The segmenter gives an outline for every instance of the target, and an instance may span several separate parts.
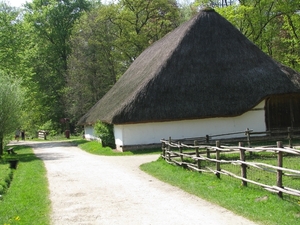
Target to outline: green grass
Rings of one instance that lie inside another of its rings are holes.
[[[245,187],[241,186],[241,182],[227,176],[221,175],[220,180],[214,174],[201,173],[189,171],[177,166],[171,165],[160,158],[157,161],[141,165],[142,170],[163,181],[180,188],[187,192],[219,205],[249,219],[261,224],[272,225],[278,224],[283,225],[292,225],[300,224],[300,207],[298,203],[287,198],[281,199],[276,195],[254,186]]]
[[[0,225],[9,224],[11,225],[16,224],[41,224],[45,225],[50,224],[50,219],[49,215],[51,207],[50,204],[48,186],[46,175],[46,171],[43,162],[34,156],[31,147],[14,146],[14,150],[18,153],[14,157],[19,160],[18,168],[14,170],[9,169],[13,174],[11,182],[9,187],[3,195],[2,199],[0,201]],[[8,155],[4,155],[0,167],[0,173],[7,173],[6,171],[9,166],[6,162]]]
[[[247,170],[247,178],[251,180],[259,182],[271,186],[276,185],[277,179],[277,172],[275,169],[267,168],[264,170],[258,169],[254,167],[249,166]],[[246,159],[247,162],[258,162],[270,165],[277,166],[277,154],[270,152],[261,152],[259,153],[255,153],[251,155],[247,154]],[[287,154],[283,154],[283,167],[286,168],[300,171],[300,157],[296,155]],[[293,177],[283,176],[283,186],[299,190],[300,185],[300,181],[299,177],[297,178]],[[239,165],[225,164],[221,164],[221,168],[237,175],[241,176],[241,169]],[[239,159],[239,154],[221,154],[221,158],[227,160],[235,160]]]
[[[1,160],[0,163],[0,195],[2,195],[6,193],[7,189],[8,189],[11,182],[13,176],[13,172],[3,160],[0,159]]]
[[[92,154],[98,155],[109,156],[126,156],[144,154],[159,154],[161,153],[161,149],[141,149],[129,151],[121,152],[113,150],[109,147],[102,147],[102,144],[97,141],[89,141],[81,139],[82,140],[74,140],[73,143],[75,143],[80,148],[83,150]]]

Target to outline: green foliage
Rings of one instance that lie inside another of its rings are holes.
[[[221,0],[195,0],[194,3],[194,5],[197,5],[203,7],[227,7],[232,5],[239,4],[237,3],[242,1],[234,0],[225,0],[227,1]]]
[[[116,81],[118,76],[120,76],[124,71],[124,67],[116,55],[113,45],[115,39],[114,30],[114,26],[105,15],[107,8],[112,6],[102,6],[95,8],[83,16],[74,28],[72,37],[71,38],[72,52],[68,59],[68,72],[66,76],[67,82],[67,86],[64,90],[65,95],[64,99],[66,106],[66,111],[71,119],[76,123],[82,115],[84,115],[99,99],[104,96]]]
[[[22,109],[22,111],[18,112],[18,117],[27,123],[32,116],[29,115],[28,110],[32,110],[36,108],[35,104],[34,106],[35,101],[32,101],[32,97],[34,88],[34,83],[29,79],[32,72],[31,67],[27,60],[32,51],[31,49],[26,49],[32,47],[32,44],[30,44],[31,39],[28,34],[28,27],[24,21],[22,16],[24,12],[20,9],[8,6],[7,4],[2,1],[0,4],[0,44],[1,48],[0,53],[0,62],[1,60],[0,69],[4,73],[0,75],[19,82],[22,87],[22,91],[21,96],[26,103]],[[22,129],[26,126],[22,125]]]
[[[187,0],[184,2],[181,1],[181,4],[179,6],[180,12],[179,10],[180,16],[180,23],[186,22],[187,21],[193,17],[193,16],[197,14],[198,10],[198,6],[194,4],[189,3],[189,0]]]
[[[13,176],[13,173],[11,169],[9,169],[8,165],[5,161],[4,159],[0,159],[0,195],[1,195],[5,194],[9,186]]]
[[[30,38],[30,43],[27,50],[28,54],[26,60],[31,65],[32,71],[29,75],[28,79],[30,82],[30,103],[35,104],[28,109],[33,116],[28,118],[34,121],[30,125],[37,123],[40,125],[51,119],[56,122],[65,117],[64,90],[66,83],[65,77],[67,70],[67,59],[71,51],[70,44],[70,38],[73,27],[84,11],[89,9],[89,3],[85,0],[70,1],[42,0],[35,0],[31,3],[26,4],[26,13],[24,13],[24,22],[27,26],[28,37]],[[34,111],[29,110],[32,108]]]
[[[24,31],[20,15],[21,12],[20,9],[15,8],[8,5],[2,0],[0,3],[0,47],[1,45],[0,54],[0,59],[1,63],[0,66],[0,70],[4,71],[5,73],[9,74],[14,77],[19,77],[19,78],[23,77],[25,72],[28,69],[24,66],[23,61],[24,47],[26,42],[26,38],[24,38]]]
[[[6,75],[0,70],[0,155],[2,155],[3,147],[3,142],[5,135],[9,135],[17,129],[20,125],[20,115],[22,111],[23,98],[22,91],[19,80],[15,80]]]
[[[108,147],[115,148],[115,142],[113,126],[112,124],[109,124],[99,121],[94,125],[94,129],[96,133],[101,140],[103,147],[110,146]]]
[[[49,120],[41,126],[40,125],[39,130],[42,130],[47,131],[48,134],[52,136],[54,136],[58,134],[58,130],[57,132],[59,126],[58,123],[53,122],[52,120]]]
[[[118,13],[111,15],[111,19],[119,28],[118,37],[115,43],[116,47],[123,53],[124,59],[130,63],[137,58],[140,53],[151,44],[161,38],[166,34],[176,28],[180,22],[180,15],[178,6],[176,1],[164,0],[155,0],[151,1],[137,0],[121,0],[117,7],[119,7],[117,11]]]
[[[290,67],[299,71],[300,67],[299,59],[300,53],[299,39],[300,35],[299,23],[300,19],[300,15],[298,9],[299,2],[295,1],[282,1],[262,0],[256,1],[244,0],[239,2],[241,4],[236,4],[226,7],[222,7],[215,9],[240,30],[243,34],[256,44],[260,49],[276,60]]]

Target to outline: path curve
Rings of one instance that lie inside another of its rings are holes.
[[[77,147],[71,145],[65,142],[52,142],[50,143],[26,143],[33,147],[35,155],[43,160],[47,171],[52,209],[51,224],[56,225],[66,224],[79,225],[122,225],[160,225],[164,224],[181,225],[185,224],[222,225],[254,225],[254,223],[225,209],[196,197],[185,192],[178,188],[162,182],[140,170],[138,166],[146,162],[155,161],[159,155],[127,156],[120,156],[110,157],[93,155],[81,150]]]

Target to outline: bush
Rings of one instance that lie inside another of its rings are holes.
[[[39,130],[43,130],[48,132],[47,133],[51,136],[53,136],[57,135],[58,132],[57,131],[58,124],[53,122],[52,120],[49,120],[41,126],[40,125]]]
[[[94,128],[96,135],[98,135],[101,140],[102,144],[103,147],[107,147],[106,146],[110,147],[114,149],[115,147],[115,141],[113,129],[113,125],[111,124],[104,123],[100,121],[99,121],[95,124]]]
[[[9,169],[8,164],[2,162],[0,166],[0,195],[3,195],[6,191],[10,185],[11,182],[13,178],[13,173],[11,169]]]

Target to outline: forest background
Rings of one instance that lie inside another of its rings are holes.
[[[263,51],[274,59],[300,72],[299,56],[300,52],[299,42],[300,30],[300,0],[200,0],[192,1],[160,0],[121,0],[108,4],[102,4],[100,0],[34,0],[21,7],[13,7],[4,1],[0,2],[0,134],[0,156],[2,149],[1,140],[18,128],[25,130],[27,134],[33,135],[39,129],[47,130],[53,134],[60,134],[66,129],[79,133],[81,128],[76,126],[77,122],[114,84],[143,50],[186,21],[196,14],[201,7],[208,6],[212,7],[235,26],[249,39],[253,42]]]

